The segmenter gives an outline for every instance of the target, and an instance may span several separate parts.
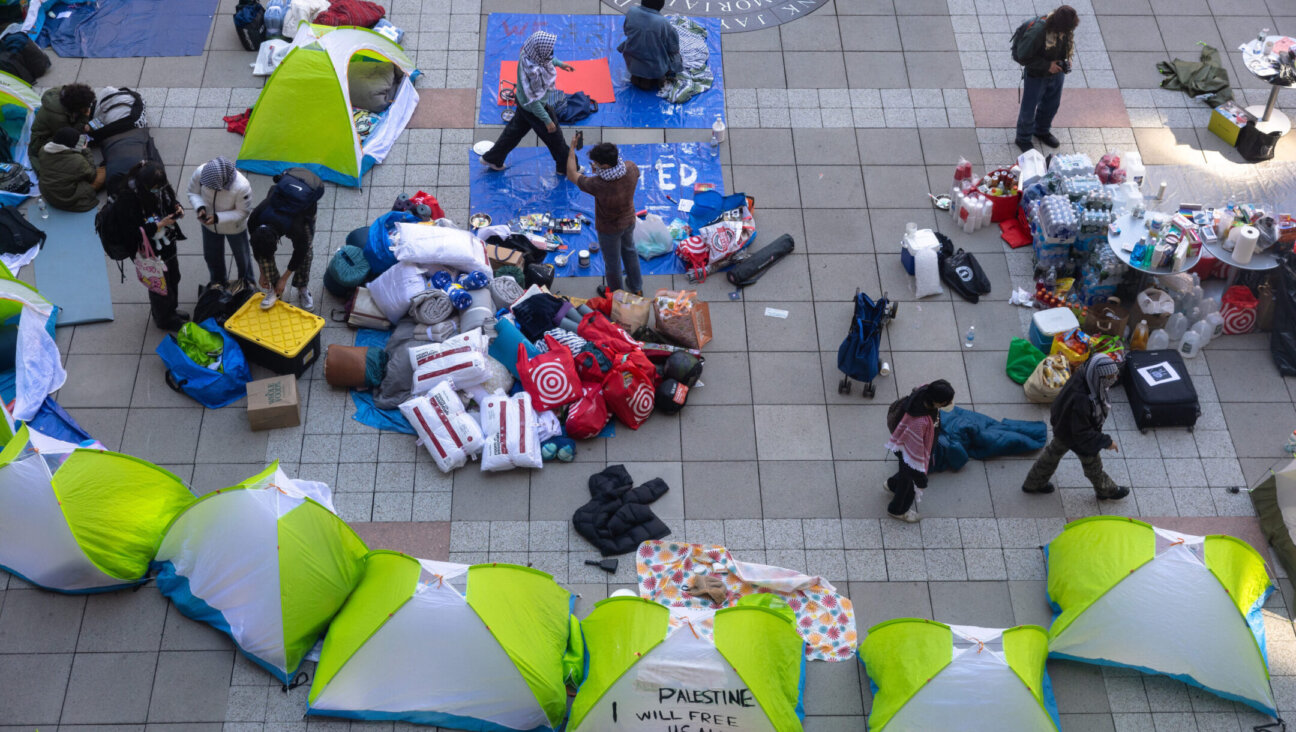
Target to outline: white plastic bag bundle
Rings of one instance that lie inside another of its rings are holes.
[[[432,389],[427,395],[414,397],[400,405],[401,412],[419,436],[419,441],[429,453],[441,471],[447,473],[464,465],[469,457],[481,453],[485,443],[480,426],[476,419],[466,413],[461,400],[448,383],[442,382]]]
[[[393,255],[400,261],[432,266],[453,268],[462,272],[479,271],[491,276],[492,271],[487,258],[484,243],[467,231],[446,227],[421,224],[399,223],[397,227],[399,234],[399,243],[393,247]]]
[[[941,294],[943,290],[940,284],[939,265],[937,249],[920,249],[915,255],[915,297],[920,298]]]
[[[537,419],[529,395],[523,391],[511,397],[497,396],[487,397],[482,406],[481,416],[485,445],[482,455],[482,471],[504,471],[516,467],[537,469],[542,468]]]
[[[428,284],[422,267],[414,263],[398,262],[367,285],[368,291],[374,302],[383,312],[393,325],[408,313],[412,297],[428,288]]]
[[[414,346],[409,349],[409,357],[413,373],[412,393],[423,394],[442,382],[448,382],[455,388],[464,390],[483,383],[490,377],[491,372],[486,363],[486,350],[488,343],[480,328],[450,337],[442,342]]]
[[[649,259],[669,253],[674,250],[674,242],[666,224],[658,214],[649,213],[644,219],[636,219],[633,234],[633,241],[638,253],[645,258]]]

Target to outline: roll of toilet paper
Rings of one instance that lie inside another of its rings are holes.
[[[1238,264],[1245,265],[1250,263],[1259,239],[1259,231],[1256,227],[1248,225],[1235,228],[1237,232],[1232,257]]]

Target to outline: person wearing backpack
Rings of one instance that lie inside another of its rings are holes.
[[[58,131],[50,142],[43,146],[39,154],[40,168],[38,179],[41,194],[51,207],[61,210],[76,212],[93,211],[98,205],[98,191],[104,186],[106,178],[106,167],[95,167],[88,149],[88,137],[71,127],[65,127]]]
[[[183,210],[161,164],[153,161],[142,161],[133,166],[119,192],[109,200],[96,219],[96,225],[108,256],[120,262],[133,256],[141,247],[141,235],[148,238],[156,255],[166,266],[165,278],[167,292],[164,296],[150,291],[149,296],[152,317],[158,329],[176,331],[190,318],[189,313],[177,309],[180,274],[176,243],[186,238],[176,222],[183,216]]]
[[[888,411],[888,423],[896,421],[885,447],[899,458],[898,471],[884,482],[884,490],[893,496],[886,510],[892,518],[909,523],[917,523],[920,519],[916,506],[919,491],[926,488],[931,457],[940,423],[939,411],[952,407],[955,391],[948,381],[942,379],[917,387],[908,397],[898,400]],[[889,413],[896,408],[900,413],[894,417]]]
[[[94,91],[86,84],[72,83],[49,89],[41,96],[41,104],[33,118],[28,149],[28,158],[34,170],[39,173],[39,153],[61,128],[72,127],[82,134],[90,131],[89,123],[92,117],[96,99]]]
[[[289,282],[297,289],[299,306],[306,311],[313,310],[314,303],[309,288],[309,275],[313,260],[312,246],[318,205],[312,203],[307,210],[294,216],[287,230],[280,230],[280,224],[266,214],[271,202],[268,197],[254,209],[250,218],[251,246],[260,271],[260,286],[268,294],[262,299],[261,308],[268,309],[280,298]],[[282,236],[287,236],[292,245],[292,252],[285,271],[280,275],[275,258],[278,242]]]
[[[214,159],[198,167],[191,176],[187,190],[190,203],[203,227],[203,254],[209,273],[209,283],[225,285],[227,273],[224,241],[228,240],[235,259],[239,281],[252,281],[252,260],[247,231],[247,223],[251,208],[252,189],[246,177],[236,170],[234,163],[222,156]]]
[[[1051,125],[1059,107],[1066,75],[1071,70],[1071,60],[1075,51],[1074,31],[1079,22],[1075,9],[1068,5],[1062,5],[1050,13],[1022,23],[1010,38],[1012,58],[1023,67],[1023,86],[1015,142],[1022,152],[1033,149],[1032,135],[1051,148],[1056,148],[1061,144],[1051,132]]]

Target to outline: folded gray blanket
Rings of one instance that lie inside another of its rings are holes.
[[[419,324],[430,325],[447,320],[455,311],[448,294],[441,289],[430,288],[413,296],[410,302],[409,313]]]
[[[496,309],[508,307],[523,295],[525,289],[512,277],[503,276],[494,278],[490,283],[489,288]]]

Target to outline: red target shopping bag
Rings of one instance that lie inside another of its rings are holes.
[[[654,381],[652,377],[641,370],[636,363],[627,356],[620,356],[603,382],[604,399],[608,408],[619,420],[632,429],[637,430],[652,413],[655,404]]]
[[[1250,333],[1255,328],[1258,311],[1258,300],[1248,287],[1243,285],[1236,285],[1229,288],[1222,297],[1220,314],[1223,319],[1223,333],[1233,335]]]
[[[534,408],[538,411],[554,409],[580,400],[582,393],[581,382],[570,350],[547,333],[544,338],[549,351],[528,360],[525,345],[519,343],[518,350],[517,370],[524,389],[531,396]]]
[[[565,424],[566,434],[575,439],[589,439],[598,435],[607,424],[610,418],[600,382],[588,382],[583,384],[583,397],[569,408]]]

